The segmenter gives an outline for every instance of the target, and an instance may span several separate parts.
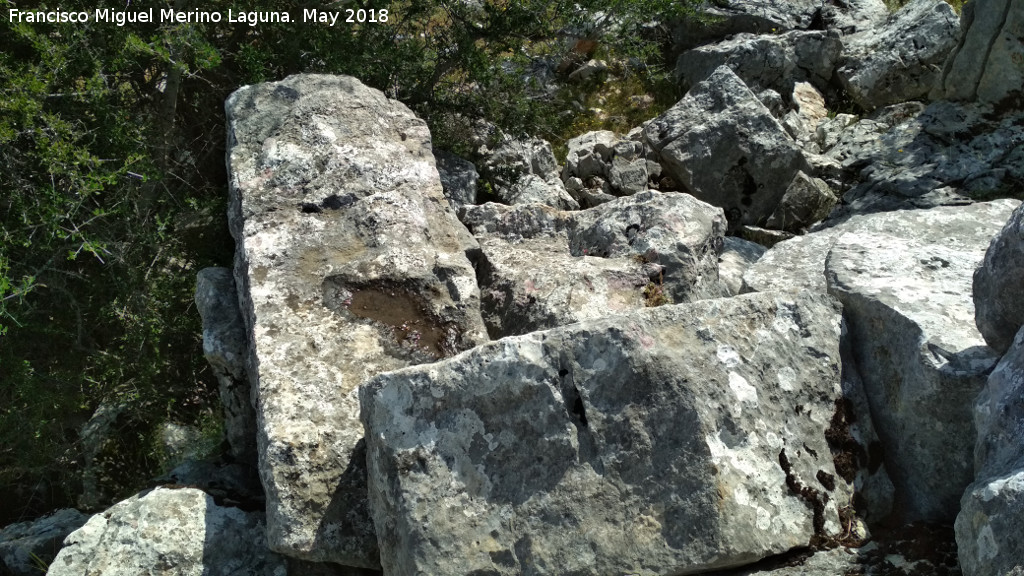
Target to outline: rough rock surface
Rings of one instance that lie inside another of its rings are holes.
[[[1007,574],[1013,567],[1024,566],[1024,541],[1020,528],[1024,520],[1024,327],[1017,334],[1012,346],[989,377],[986,385],[975,406],[975,421],[978,431],[974,462],[977,481],[967,489],[961,502],[961,510],[956,522],[956,531],[962,565],[965,576],[990,576]]]
[[[1024,468],[1020,468],[1005,475],[972,485],[963,496],[960,513],[955,523],[960,561],[964,576],[1013,576],[1012,571],[1016,568],[1018,574],[1024,571],[1024,538],[1021,533],[1021,524],[1024,520]]]
[[[376,568],[376,541],[366,508],[364,470],[356,386],[377,373],[443,357],[486,340],[474,272],[464,253],[476,244],[456,219],[442,192],[426,125],[404,106],[350,78],[309,75],[238,89],[227,101],[231,206],[228,219],[236,242],[235,274],[250,340],[249,375],[257,388],[258,444],[261,475],[267,494],[268,539],[273,550],[305,559]]]
[[[480,241],[480,255],[476,262],[484,319],[493,338],[515,335],[669,302],[685,302],[720,295],[717,259],[726,223],[721,210],[684,194],[647,191],[581,211],[561,212],[538,206],[506,206],[487,204],[462,210],[461,218]]]
[[[1024,468],[1024,327],[1018,332],[1012,346],[989,377],[985,388],[979,396],[975,405],[975,418],[978,434],[974,455],[974,468],[977,479],[982,480]]]
[[[226,268],[205,268],[198,273],[195,295],[196,305],[203,322],[203,351],[219,384],[220,398],[224,415],[224,429],[231,453],[237,460],[256,461],[256,417],[252,401],[252,391],[246,372],[246,362],[248,358],[248,346],[246,328],[238,303],[238,295],[232,271]]]
[[[796,233],[803,232],[813,224],[825,219],[830,213],[836,204],[838,199],[827,184],[821,179],[811,177],[801,171],[796,174],[780,199],[778,205],[765,222],[765,227],[777,230],[783,230]]]
[[[581,183],[588,188],[619,196],[634,194],[647,189],[649,179],[660,176],[660,167],[647,159],[649,152],[641,142],[627,138],[622,138],[609,131],[598,131],[587,133],[569,140],[568,147],[567,161],[561,175],[566,184],[571,178],[579,178]]]
[[[1024,3],[1020,0],[975,0],[964,5],[962,20],[963,33],[959,43],[948,60],[940,83],[932,94],[933,98],[976,101],[1004,107],[1023,108],[1022,91],[1024,84]]]
[[[472,205],[477,203],[477,191],[479,175],[473,163],[451,153],[435,150],[434,155],[444,194],[454,210],[466,205]]]
[[[977,326],[987,343],[999,352],[1008,350],[1018,329],[1024,324],[1024,303],[1020,296],[1024,283],[1024,206],[1017,208],[1001,231],[993,238],[982,264],[974,273],[973,290]]]
[[[837,508],[849,500],[850,490],[836,475],[826,435],[839,398],[839,313],[832,300],[822,295],[756,294],[663,307],[500,340],[441,363],[383,374],[361,388],[362,418],[367,430],[372,509],[380,540],[385,572],[399,574],[685,574],[746,563],[805,544],[817,532],[839,533]]]
[[[725,0],[705,3],[701,6],[698,18],[687,18],[673,29],[673,41],[677,48],[686,49],[740,33],[768,34],[807,29],[812,26],[821,8],[821,0],[789,0],[785,2],[770,0]]]
[[[0,530],[0,574],[7,576],[38,576],[41,572],[40,562],[47,566],[56,557],[66,537],[86,523],[90,516],[74,509],[64,509],[33,521],[11,524]]]
[[[541,203],[560,209],[579,209],[579,204],[566,191],[559,175],[559,169],[550,144],[546,141],[539,139],[518,140],[506,137],[481,163],[481,174],[489,180],[493,187],[493,193],[505,203],[513,204]]]
[[[105,576],[136,576],[146,574],[160,574],[166,576],[232,576],[240,574],[278,576],[286,574],[285,559],[267,550],[262,514],[245,512],[237,508],[218,507],[211,497],[198,490],[157,488],[128,499],[93,517],[81,528],[70,535],[47,573],[51,576],[81,576],[87,574],[101,574]]]
[[[949,520],[964,489],[973,479],[971,460],[975,430],[970,406],[998,358],[983,342],[973,323],[970,277],[1003,216],[1015,205],[1010,200],[987,204],[922,214],[907,213],[904,225],[923,220],[924,225],[892,235],[863,228],[840,235],[829,253],[825,269],[829,290],[844,303],[844,315],[850,327],[854,357],[863,381],[877,431],[884,444],[887,468],[897,489],[897,498],[907,519]]]
[[[758,99],[728,67],[722,65],[706,80],[697,84],[682,100],[663,114],[647,123],[643,131],[643,138],[659,156],[663,170],[687,192],[704,201],[723,208],[731,225],[747,224],[760,225],[772,214],[799,170],[810,171],[803,154],[783,128]]]
[[[940,0],[913,0],[889,18],[881,28],[865,30],[844,38],[841,63],[836,72],[843,86],[854,101],[867,110],[927,96],[941,76],[942,67],[949,53],[956,45],[959,35],[959,19],[950,5]]]
[[[680,55],[675,67],[675,77],[684,91],[698,82],[703,81],[722,65],[728,66],[753,91],[772,89],[788,95],[796,82],[807,81],[823,90],[827,87],[832,77],[842,46],[838,33],[821,31],[793,31],[778,35],[739,34],[727,40],[695,48]]]
[[[733,236],[724,237],[722,252],[719,256],[719,276],[723,289],[723,296],[734,296],[743,292],[743,274],[762,257],[767,250],[764,246]]]
[[[843,0],[825,2],[821,9],[822,22],[827,29],[833,29],[847,34],[876,28],[885,22],[889,15],[889,11],[883,0]]]
[[[928,208],[940,205],[967,204],[971,199],[1004,196],[1024,186],[1024,112],[1019,111],[999,117],[988,115],[983,108],[946,102],[936,102],[926,107],[916,103],[899,104],[882,109],[827,136],[835,141],[833,146],[823,145],[826,156],[841,164],[844,180],[852,183],[852,188],[843,195],[843,204],[832,217],[861,213],[906,208]]]

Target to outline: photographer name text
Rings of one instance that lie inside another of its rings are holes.
[[[9,22],[14,23],[85,23],[92,22],[113,24],[117,26],[145,23],[218,23],[223,22],[253,26],[269,23],[301,23],[332,26],[345,24],[386,23],[389,16],[387,9],[348,9],[340,11],[329,11],[314,9],[303,9],[300,19],[285,11],[237,11],[229,9],[226,14],[218,11],[159,9],[129,11],[125,10],[99,9],[92,11],[64,11],[59,9],[46,11],[9,9]]]

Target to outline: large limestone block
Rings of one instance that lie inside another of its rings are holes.
[[[40,562],[49,565],[58,554],[66,537],[88,521],[90,516],[74,509],[63,509],[52,514],[32,521],[21,522],[9,525],[0,529],[0,574],[7,576],[40,576]]]
[[[744,291],[799,290],[803,289],[826,290],[825,261],[838,236],[847,232],[882,233],[887,235],[911,239],[927,244],[933,244],[968,250],[976,249],[978,242],[986,243],[992,223],[1008,217],[1020,203],[1012,200],[1000,200],[966,206],[938,207],[925,210],[903,210],[855,215],[826,228],[817,229],[808,234],[780,242],[767,251],[744,275]]]
[[[865,30],[844,38],[841,63],[836,73],[845,89],[857,104],[868,110],[926,96],[941,76],[943,64],[959,38],[959,19],[950,5],[941,0],[912,0],[879,28]]]
[[[356,387],[377,373],[446,356],[486,340],[474,272],[464,253],[476,244],[456,219],[443,194],[425,123],[403,105],[347,77],[306,75],[239,89],[226,102],[231,203],[229,217],[236,244],[235,272],[242,310],[250,337],[249,373],[257,392],[259,470],[267,493],[268,537],[272,549],[300,558],[369,567],[378,566],[376,540],[366,509],[364,469]]]
[[[649,191],[611,201],[588,210],[563,212],[537,206],[506,206],[488,204],[463,210],[460,216],[481,242],[476,272],[481,287],[483,316],[493,338],[526,333],[669,302],[679,303],[721,295],[717,259],[726,225],[722,211],[687,194]]]
[[[791,30],[805,30],[813,27],[818,15],[822,8],[820,0],[792,0],[784,2],[773,0],[718,0],[714,2],[703,2],[695,16],[686,18],[673,29],[673,40],[676,47],[684,49],[722,39],[735,34],[742,33],[769,34],[785,32]],[[839,9],[845,13],[849,9]]]
[[[821,89],[825,89],[832,77],[842,46],[838,33],[819,31],[793,31],[778,35],[740,34],[723,41],[695,48],[683,53],[677,61],[675,71],[676,79],[684,90],[705,79],[720,66],[725,65],[734,71],[748,87],[755,91],[772,89],[784,94],[790,94],[796,82],[807,81]]]
[[[237,508],[217,506],[209,495],[192,488],[173,489],[157,488],[128,499],[91,518],[84,526],[70,535],[47,573],[51,576],[81,576],[87,574],[110,576],[133,576],[155,574],[166,576],[234,576],[240,574],[259,576],[284,576],[287,570],[284,558],[267,550],[262,513],[245,512]]]
[[[962,35],[960,42],[947,61],[942,78],[932,96],[956,100],[973,100],[1008,107],[1020,108],[1024,103],[1021,99],[1024,82],[1024,0],[975,0],[964,5],[962,20]]]
[[[991,220],[975,220],[973,228],[964,227],[964,235],[945,243],[867,231],[848,232],[838,237],[825,263],[829,291],[844,303],[844,315],[850,326],[854,358],[859,369],[877,430],[885,448],[886,464],[897,490],[897,504],[908,519],[949,520],[955,514],[960,496],[973,478],[972,454],[975,430],[970,406],[998,358],[975,329],[969,278],[997,224]]]
[[[371,502],[386,574],[490,574],[614,574],[681,575],[740,565],[808,543],[814,536],[839,531],[837,508],[849,503],[850,488],[838,478],[826,438],[839,401],[839,311],[826,295],[758,294],[661,307],[496,341],[440,363],[382,374],[361,388],[362,417],[367,433]]]
[[[1024,467],[998,477],[972,485],[964,495],[961,504],[961,510],[956,520],[955,527],[960,563],[964,576],[1016,576],[1024,572],[1024,533],[1020,530],[1024,519]]]
[[[644,139],[659,156],[663,170],[685,190],[699,199],[724,209],[731,225],[762,225],[775,210],[797,173],[811,171],[800,149],[756,96],[727,66],[721,66],[670,109],[647,124],[643,132]]]
[[[1024,467],[1024,327],[1018,333],[1012,346],[989,376],[986,386],[977,399],[974,416],[978,433],[974,454],[974,467],[976,479],[982,480]]]
[[[1024,567],[1024,540],[1020,527],[1024,521],[1024,327],[1018,333],[1010,349],[992,373],[975,406],[975,421],[978,431],[974,462],[977,481],[968,488],[963,497],[955,527],[962,568],[966,576],[1002,576],[1015,567]]]
[[[1024,323],[1024,300],[1020,297],[1024,284],[1024,207],[1018,207],[1003,228],[991,241],[982,264],[974,273],[973,290],[977,326],[988,344],[1000,352],[1008,350],[1016,332]]]

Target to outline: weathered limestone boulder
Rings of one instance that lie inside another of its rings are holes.
[[[837,477],[826,435],[839,401],[839,310],[828,296],[757,294],[656,308],[496,341],[437,364],[382,374],[361,388],[362,417],[367,433],[371,502],[386,574],[688,574],[743,564],[808,543],[813,537],[840,531],[837,508],[849,501],[850,489]]]
[[[706,2],[701,6],[697,18],[686,18],[673,29],[673,42],[677,49],[685,49],[715,41],[740,33],[768,34],[785,32],[791,30],[803,30],[811,28],[821,8],[821,0],[792,0],[785,2],[779,2],[772,0],[723,0],[725,1]]]
[[[993,478],[986,482],[971,485],[961,502],[961,510],[956,522],[956,531],[960,562],[964,576],[1015,576],[1024,573],[1024,538],[1021,533],[1021,524],[1024,519],[1024,468],[1020,468],[1000,477]]]
[[[282,576],[286,573],[285,559],[268,551],[262,514],[216,505],[211,497],[198,490],[189,488],[175,489],[157,488],[130,498],[93,517],[83,526],[69,536],[47,573],[51,576],[80,576],[86,574],[101,574],[105,576],[135,576],[143,574],[159,574],[169,576],[233,576],[239,574]]]
[[[765,222],[765,226],[770,229],[783,230],[796,233],[804,231],[813,224],[826,218],[839,200],[827,184],[821,179],[812,177],[800,171],[795,176],[779,201],[778,205]]]
[[[561,212],[535,205],[511,206],[487,204],[462,210],[461,218],[481,243],[476,263],[484,319],[493,338],[516,335],[651,306],[720,296],[717,259],[726,223],[721,210],[681,193],[661,193],[650,191],[622,198],[583,211]]]
[[[986,386],[976,401],[974,417],[978,433],[974,454],[974,468],[976,477],[981,481],[1019,469],[1024,469],[1024,328],[1017,334],[1012,346],[989,376]]]
[[[224,415],[224,429],[231,453],[236,459],[244,461],[256,461],[256,417],[251,397],[252,391],[246,371],[248,348],[246,328],[238,303],[238,295],[232,271],[226,268],[205,268],[198,273],[195,295],[195,302],[203,322],[203,346],[204,354],[218,382],[221,402]]]
[[[64,509],[39,519],[9,525],[0,530],[0,573],[9,576],[38,576],[56,557],[66,537],[86,523],[90,516],[74,509]]]
[[[961,501],[961,511],[956,521],[956,534],[964,576],[1002,576],[1017,566],[1024,568],[1024,540],[1020,528],[1024,520],[1024,327],[1017,334],[1012,346],[989,377],[987,384],[974,407],[978,436],[974,460],[977,481],[968,488]]]
[[[560,175],[567,186],[570,179],[577,178],[588,188],[599,188],[607,193],[619,196],[635,194],[647,189],[649,179],[660,176],[660,167],[654,162],[648,161],[649,150],[639,141],[628,138],[622,138],[609,131],[598,131],[587,133],[569,140],[568,147],[567,162]]]
[[[843,0],[839,2],[825,2],[821,8],[822,21],[826,29],[836,30],[848,34],[873,29],[882,25],[888,19],[889,11],[883,0]]]
[[[575,210],[580,208],[579,204],[568,192],[562,183],[557,181],[547,181],[534,174],[528,174],[521,177],[510,189],[499,189],[498,197],[512,205],[530,204],[537,203],[564,210]]]
[[[841,130],[826,154],[841,164],[846,176],[854,185],[844,196],[843,215],[907,208],[927,208],[943,205],[960,205],[971,202],[972,197],[989,198],[1010,195],[1024,180],[1024,110],[997,117],[989,116],[984,108],[941,101],[926,106],[916,103],[906,103],[881,109]]]
[[[1024,108],[1021,91],[1024,83],[1024,4],[1021,0],[975,0],[964,5],[961,24],[963,31],[960,41],[948,59],[941,79],[932,95],[933,98],[976,101],[995,105],[1000,108]]]
[[[793,87],[791,99],[792,107],[779,121],[793,139],[806,151],[816,154],[820,152],[821,148],[818,142],[817,130],[819,125],[828,120],[828,112],[823,94],[808,82],[797,82]]]
[[[303,559],[377,568],[376,540],[366,507],[365,478],[356,386],[378,373],[447,356],[486,340],[473,268],[464,254],[476,244],[456,218],[442,192],[426,125],[403,105],[349,77],[301,75],[279,82],[243,87],[227,99],[229,176],[231,200],[229,220],[236,243],[235,275],[250,342],[248,372],[257,394],[259,468],[267,496],[268,539],[271,549]]]
[[[568,194],[560,178],[558,165],[548,141],[537,139],[519,140],[506,137],[481,163],[481,174],[489,180],[493,187],[493,193],[506,204],[542,203],[560,209],[579,209],[577,201]]]
[[[765,252],[762,257],[743,274],[743,292],[761,292],[793,290],[808,290],[826,292],[827,286],[825,276],[825,260],[836,239],[842,232],[841,227],[817,231],[796,237],[777,243]]]
[[[731,225],[762,225],[776,209],[781,199],[799,171],[810,171],[802,152],[777,121],[757,98],[727,66],[721,66],[707,79],[693,87],[682,100],[663,114],[647,123],[643,131],[644,140],[659,156],[663,170],[687,192],[699,199],[724,209]]]
[[[1024,324],[1024,301],[1019,297],[1024,284],[1024,207],[1018,207],[1000,232],[993,238],[980,267],[974,272],[973,293],[977,326],[987,343],[999,352],[1008,350],[1018,329]]]
[[[867,110],[927,96],[941,76],[943,63],[958,41],[960,20],[950,5],[941,0],[913,0],[894,14],[880,28],[864,30],[844,38],[841,62],[836,73],[846,91],[857,104]]]
[[[448,152],[435,150],[434,155],[444,194],[452,208],[456,210],[465,205],[472,205],[477,203],[477,190],[479,175],[473,163]]]
[[[860,227],[839,235],[824,265],[829,291],[844,303],[844,316],[849,325],[853,355],[862,378],[876,428],[884,446],[886,465],[908,519],[948,520],[956,510],[962,491],[973,479],[971,460],[975,430],[970,406],[999,357],[985,345],[973,323],[970,276],[984,254],[984,248],[1015,203],[1002,201],[926,214],[911,214],[903,223],[924,220],[919,227],[890,234]]]
[[[806,81],[824,90],[831,80],[842,47],[838,32],[812,31],[792,31],[779,35],[740,34],[723,41],[695,48],[683,53],[677,61],[675,71],[676,79],[684,90],[705,79],[722,65],[728,66],[753,91],[773,89],[783,94],[790,94],[796,82]]]
[[[723,239],[723,248],[718,260],[719,266],[719,278],[723,288],[723,296],[734,296],[743,292],[743,274],[762,257],[767,250],[764,246],[733,236],[728,236]]]

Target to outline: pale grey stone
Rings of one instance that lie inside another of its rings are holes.
[[[39,576],[58,554],[66,537],[86,523],[90,516],[74,509],[63,509],[38,519],[9,525],[0,530],[0,573],[9,576]]]
[[[495,341],[443,362],[382,374],[361,388],[362,417],[367,433],[371,501],[386,574],[687,574],[745,564],[802,545],[815,535],[839,534],[838,510],[852,495],[836,473],[826,435],[839,398],[839,309],[825,295],[799,294],[756,294],[656,308]]]
[[[844,38],[841,62],[836,73],[847,93],[859,105],[867,110],[927,96],[941,76],[943,63],[958,41],[959,33],[959,19],[950,5],[941,0],[912,0],[878,28],[864,30]]]
[[[707,78],[720,66],[728,66],[753,91],[772,89],[784,94],[790,94],[796,82],[808,82],[824,90],[828,86],[839,58],[842,45],[838,33],[821,31],[792,31],[783,34],[773,35],[740,34],[723,41],[698,47],[683,53],[676,62],[675,76],[682,89],[686,90]]]
[[[861,226],[840,235],[831,249],[825,265],[829,291],[844,303],[844,316],[849,323],[854,356],[864,384],[875,425],[885,447],[886,465],[908,519],[950,520],[963,490],[973,477],[971,458],[975,430],[970,407],[998,356],[984,344],[973,322],[970,277],[998,223],[1013,203],[999,202],[946,213],[908,214],[902,223],[931,219],[931,226],[889,234]]]
[[[987,384],[977,400],[974,413],[978,434],[974,455],[976,482],[967,489],[961,502],[961,510],[955,525],[961,561],[965,576],[1002,576],[1015,567],[1024,567],[1024,541],[1020,528],[1024,520],[1024,327],[1017,334],[1012,345],[988,378]]]
[[[659,156],[663,170],[687,192],[704,201],[723,208],[731,226],[746,224],[760,227],[775,210],[797,172],[810,170],[800,149],[757,98],[727,66],[721,66],[706,80],[696,85],[680,102],[644,127],[644,140]]]
[[[668,302],[684,302],[721,295],[717,260],[726,224],[721,210],[681,193],[662,193],[647,191],[577,212],[561,212],[534,205],[508,207],[490,203],[462,211],[462,220],[477,237],[481,248],[476,264],[485,321],[493,338],[516,335]]]
[[[696,17],[686,18],[675,26],[671,33],[676,49],[685,49],[722,39],[738,33],[771,34],[782,33],[791,30],[806,30],[814,24],[822,5],[821,0],[791,0],[784,2],[772,0],[724,0],[703,2],[699,7]]]
[[[838,199],[826,183],[818,178],[813,178],[801,171],[796,174],[780,200],[778,205],[766,221],[765,226],[770,229],[783,230],[796,233],[803,232],[812,225],[822,220],[830,214]]]
[[[174,489],[158,488],[132,497],[91,518],[86,524],[69,536],[47,572],[51,576],[81,576],[87,574],[101,574],[105,576],[136,576],[146,574],[160,574],[166,576],[232,576],[242,574],[257,576],[287,576],[285,560],[267,549],[263,514],[217,506],[209,495],[191,488]]]
[[[726,236],[723,242],[723,249],[718,259],[719,271],[719,278],[723,288],[723,296],[734,296],[743,292],[743,274],[764,255],[767,249],[762,245],[733,236]]]
[[[1023,108],[1022,88],[1024,82],[1024,4],[1021,0],[975,0],[964,5],[962,20],[962,35],[960,42],[947,61],[943,75],[932,95],[933,98],[976,101],[992,104],[1005,108]]]
[[[1014,576],[1024,573],[1024,539],[1021,532],[1021,526],[1024,521],[1024,468],[1020,468],[1003,475],[973,484],[968,489],[961,502],[961,509],[955,524],[960,563],[964,576]]]
[[[1024,207],[1018,207],[1002,229],[992,240],[985,254],[984,260],[974,273],[973,292],[977,326],[988,344],[1000,352],[1008,350],[1016,333],[1024,323],[1024,301],[1019,297],[1024,286]]]
[[[349,77],[300,75],[279,82],[244,87],[227,98],[229,180],[231,199],[229,220],[236,243],[235,275],[250,342],[248,372],[257,394],[259,466],[267,498],[268,539],[271,549],[299,558],[373,568],[379,566],[374,531],[367,512],[362,434],[355,392],[360,383],[380,372],[447,356],[486,340],[474,272],[465,254],[477,244],[454,215],[442,191],[426,124],[401,104]]]
[[[883,0],[844,0],[838,1],[825,2],[821,8],[822,21],[827,29],[833,29],[848,34],[873,29],[884,24],[889,15],[889,11]]]

